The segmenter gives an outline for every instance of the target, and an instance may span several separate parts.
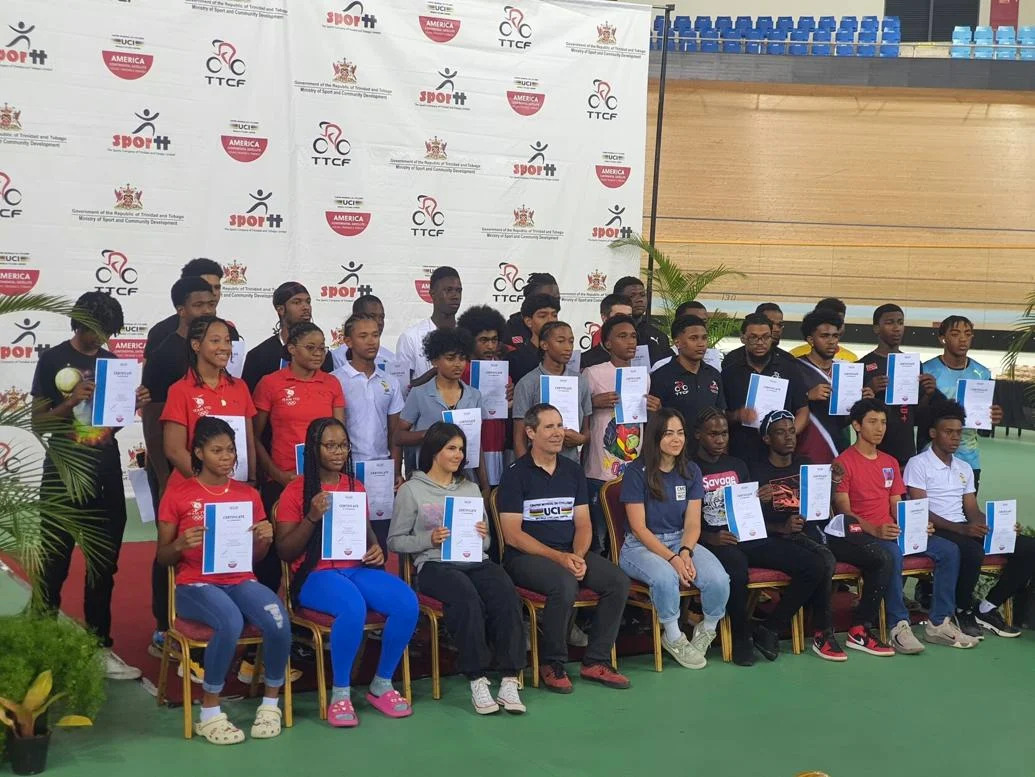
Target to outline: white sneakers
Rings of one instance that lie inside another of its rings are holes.
[[[509,713],[516,714],[522,714],[527,710],[520,697],[517,679],[513,677],[503,677],[496,700],[492,697],[490,681],[484,676],[470,682],[472,704],[476,712],[480,715],[487,715],[497,713],[501,708]]]
[[[975,647],[978,643],[979,639],[968,635],[961,631],[951,617],[945,619],[941,624],[936,626],[929,622],[925,627],[925,637],[927,642],[934,644],[939,644],[957,648],[966,649]]]
[[[142,671],[125,663],[118,655],[114,654],[110,648],[107,648],[102,651],[102,657],[104,664],[105,678],[112,680],[136,680],[142,677]]]
[[[912,630],[909,622],[902,620],[897,623],[893,628],[890,634],[890,643],[896,652],[904,654],[917,654],[923,652],[925,649],[924,645],[917,639]]]
[[[684,634],[680,634],[677,640],[670,642],[662,634],[661,641],[662,646],[682,667],[693,669],[703,668],[706,664],[706,660],[703,654],[694,647]]]
[[[519,693],[519,688],[517,678],[513,677],[504,677],[501,682],[500,688],[496,700],[500,706],[507,712],[513,714],[522,714],[526,711],[526,707],[522,702]]]

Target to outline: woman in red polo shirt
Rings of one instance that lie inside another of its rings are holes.
[[[361,560],[334,560],[322,558],[323,520],[332,502],[330,492],[363,492],[363,485],[353,474],[350,443],[344,423],[332,417],[314,420],[308,428],[304,452],[304,474],[286,486],[276,512],[276,535],[278,556],[291,563],[294,575],[293,595],[301,606],[335,616],[329,639],[333,673],[332,694],[326,717],[331,727],[352,727],[359,724],[351,699],[350,676],[361,642],[368,609],[386,616],[378,667],[365,699],[384,714],[395,719],[411,715],[410,703],[392,687],[391,679],[412,636],[418,616],[418,601],[412,589],[400,578],[377,568],[384,564],[384,554],[367,518],[367,551]]]
[[[224,418],[235,430],[235,436],[239,439],[243,429],[246,442],[245,455],[239,462],[231,477],[254,485],[256,462],[252,423],[256,410],[246,384],[233,378],[226,370],[232,351],[229,324],[216,316],[201,316],[193,321],[188,332],[189,356],[189,373],[170,387],[161,418],[163,425],[163,450],[173,469],[169,485],[193,477],[191,465],[191,448],[195,427],[200,418],[210,416]]]
[[[207,559],[203,548],[209,528],[206,519],[209,506],[235,502],[250,512],[253,561],[268,555],[274,534],[256,490],[231,478],[237,459],[233,430],[227,422],[213,417],[200,418],[195,426],[191,454],[192,476],[167,487],[159,507],[157,560],[164,566],[176,566],[176,606],[178,616],[204,623],[214,631],[204,652],[203,698],[196,733],[216,745],[236,744],[246,737],[220,709],[219,698],[245,622],[253,623],[262,633],[265,663],[265,692],[250,733],[253,738],[272,738],[281,732],[281,713],[278,702],[290,651],[291,634],[288,616],[278,596],[257,581],[252,571],[215,572],[219,558],[216,534],[207,540],[214,544]],[[230,569],[241,561],[226,563]]]
[[[309,423],[318,418],[333,417],[345,422],[345,399],[339,380],[321,369],[326,353],[325,339],[322,330],[312,322],[300,322],[290,329],[285,346],[289,360],[288,365],[262,378],[256,388],[253,397],[257,413],[255,421],[256,450],[260,465],[267,477],[262,494],[267,505],[272,505],[282,491],[296,476],[296,445],[304,444]],[[271,430],[271,443],[269,451],[261,441],[268,424]]]

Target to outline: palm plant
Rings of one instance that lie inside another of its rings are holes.
[[[1025,309],[1021,316],[1014,324],[1015,332],[1003,360],[1004,371],[1013,379],[1018,367],[1017,363],[1021,354],[1029,348],[1035,336],[1035,290],[1027,296]],[[1026,393],[1029,399],[1035,399],[1035,384],[1027,386]]]
[[[635,235],[617,240],[609,245],[614,249],[633,246],[646,253],[652,261],[652,291],[653,297],[651,314],[662,331],[668,332],[674,320],[677,308],[684,303],[694,300],[709,286],[721,278],[729,276],[747,277],[742,273],[723,265],[694,272],[684,271],[678,265],[640,235]],[[715,313],[708,318],[708,345],[713,346],[722,339],[739,333],[740,320],[722,313]],[[655,303],[660,300],[660,308]]]
[[[96,526],[97,518],[85,514],[72,503],[81,502],[96,493],[93,477],[95,451],[69,438],[67,420],[32,417],[36,403],[16,400],[0,405],[0,552],[13,557],[22,568],[32,587],[31,607],[38,610],[43,606],[38,583],[44,560],[56,547],[62,532],[71,536],[80,547],[86,559],[88,570],[108,541]],[[64,298],[42,294],[26,294],[0,298],[0,315],[31,312],[40,312],[72,317],[99,332],[95,321]],[[52,467],[60,479],[42,480],[45,467]]]

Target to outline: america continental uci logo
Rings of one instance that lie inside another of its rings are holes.
[[[459,33],[461,26],[461,20],[455,17],[452,5],[440,2],[428,2],[427,7],[427,14],[418,14],[418,23],[425,36],[432,41],[438,43],[446,43],[452,40]]]
[[[154,55],[141,52],[144,45],[144,39],[139,37],[120,35],[114,35],[110,39],[113,46],[111,50],[102,50],[101,54],[105,65],[110,72],[117,77],[126,80],[137,80],[147,75],[150,71],[154,61]]]
[[[631,173],[631,167],[621,164],[625,159],[625,153],[604,151],[601,156],[602,164],[595,164],[595,171],[597,179],[607,188],[618,188],[625,184]]]
[[[535,79],[516,77],[514,81],[514,89],[506,91],[508,102],[513,110],[521,116],[533,116],[541,110],[545,102],[545,93],[539,91],[539,82]]]
[[[370,223],[372,214],[368,211],[362,210],[364,201],[362,197],[346,196],[334,197],[336,210],[325,210],[326,222],[331,230],[344,237],[351,237],[361,234]]]

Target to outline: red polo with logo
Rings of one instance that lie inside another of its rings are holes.
[[[339,381],[332,375],[318,370],[311,379],[303,379],[295,375],[289,366],[263,377],[256,388],[253,397],[256,410],[267,412],[272,433],[271,457],[276,467],[287,472],[295,472],[295,444],[304,443],[309,423],[318,418],[331,417],[335,408],[345,408],[345,398]]]
[[[304,519],[306,510],[303,504],[304,490],[304,478],[299,476],[288,485],[281,494],[276,514],[277,521],[284,523],[299,523]],[[336,485],[321,484],[321,490],[328,492],[365,492],[364,485],[357,479],[343,474]],[[358,567],[363,565],[362,560],[328,560],[320,558],[312,571]],[[292,571],[297,572],[305,559],[305,551],[292,564]],[[314,532],[319,533],[323,530],[322,524],[314,528]],[[320,553],[319,547],[316,552]]]

